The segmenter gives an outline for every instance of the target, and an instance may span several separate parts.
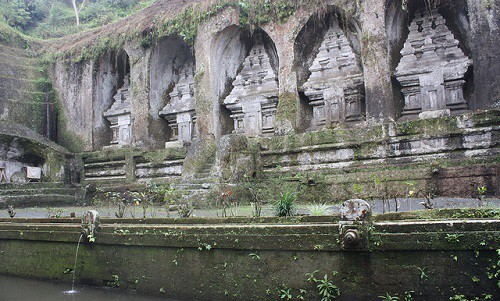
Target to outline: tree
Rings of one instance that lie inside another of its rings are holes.
[[[86,0],[83,0],[79,8],[78,8],[77,4],[77,0],[72,0],[72,3],[76,19],[76,24],[77,28],[79,27],[80,23],[79,18],[79,14],[82,9],[86,3]]]

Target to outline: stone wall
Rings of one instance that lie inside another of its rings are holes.
[[[74,151],[99,151],[111,143],[110,125],[101,114],[109,108],[125,74],[130,73],[130,116],[131,146],[147,151],[184,144],[190,148],[183,167],[182,178],[189,179],[202,170],[212,173],[211,182],[236,182],[227,175],[230,158],[237,158],[243,150],[223,139],[234,133],[244,133],[253,148],[246,150],[256,160],[246,178],[265,180],[268,174],[281,173],[286,177],[295,177],[298,171],[335,176],[341,171],[353,175],[368,167],[374,175],[387,165],[394,169],[419,168],[432,164],[440,164],[442,168],[454,167],[464,161],[475,165],[485,173],[463,178],[463,182],[487,183],[489,193],[496,194],[497,173],[480,167],[489,164],[498,165],[498,63],[490,60],[498,50],[498,5],[465,0],[428,12],[421,1],[410,1],[405,10],[401,0],[332,1],[328,7],[304,7],[283,21],[269,22],[252,28],[241,24],[239,8],[230,6],[213,14],[200,25],[194,45],[190,47],[178,36],[166,36],[149,46],[130,39],[121,50],[96,60],[77,63],[55,61],[52,75],[61,103],[60,143]],[[193,78],[186,82],[179,81],[187,60],[195,63]],[[483,118],[473,112],[491,110],[484,125],[470,120]],[[422,173],[413,180],[428,186],[429,175]],[[345,185],[350,181],[366,182],[363,176],[345,177]],[[190,106],[181,107],[183,96],[194,104],[194,112]],[[126,52],[127,63],[118,64],[120,53]],[[452,194],[448,179],[440,190]],[[281,145],[293,140],[301,141],[287,149]],[[401,182],[407,177],[399,175],[392,179]],[[352,193],[344,186],[341,195]],[[250,131],[238,127],[246,124]],[[452,64],[445,61],[453,56]],[[333,184],[329,179],[324,185]]]
[[[91,183],[97,185],[105,183],[117,183],[128,184],[136,182],[145,182],[149,181],[162,182],[176,181],[182,174],[184,160],[186,155],[186,148],[181,147],[147,152],[135,149],[126,149],[87,153],[82,154],[79,156],[82,163],[81,179],[87,183]]]
[[[370,225],[347,225],[338,222],[338,216],[324,217],[304,217],[296,219],[265,218],[199,219],[194,218],[169,221],[158,219],[134,220],[102,219],[93,243],[84,242],[80,245],[76,271],[77,285],[116,286],[120,289],[186,300],[278,300],[281,292],[289,290],[295,296],[301,293],[306,300],[320,300],[316,285],[307,281],[312,272],[318,280],[327,275],[329,281],[340,289],[340,296],[337,300],[374,300],[387,293],[402,296],[407,292],[413,292],[413,300],[447,300],[452,296],[464,294],[468,298],[490,296],[494,300],[499,298],[496,271],[498,255],[495,249],[499,243],[498,220],[476,220],[392,221],[379,217]],[[6,220],[0,221],[0,259],[7,264],[0,265],[0,273],[5,274],[71,282],[74,254],[80,231],[79,223],[70,219],[19,220],[20,224]],[[341,234],[343,227],[357,227],[363,242],[356,248],[346,248]],[[474,212],[451,211],[438,211],[436,216],[426,218],[472,216],[485,216],[486,211]]]

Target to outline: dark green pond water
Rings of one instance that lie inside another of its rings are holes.
[[[120,293],[115,290],[83,286],[76,286],[75,289],[78,293],[69,295],[64,293],[71,290],[71,283],[54,283],[14,277],[0,275],[0,301],[81,301],[130,301],[181,301],[179,300],[169,299],[152,296],[148,296]]]

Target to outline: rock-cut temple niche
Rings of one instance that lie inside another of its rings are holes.
[[[234,122],[234,132],[238,134],[244,134],[248,136],[270,135],[274,134],[276,111],[278,100],[278,83],[276,74],[272,67],[268,53],[266,51],[261,37],[258,37],[255,44],[246,58],[243,63],[243,67],[233,82],[233,89],[230,94],[226,97],[223,103],[230,111]]]
[[[416,15],[409,28],[409,35],[401,52],[402,57],[395,74],[396,78],[401,84],[405,102],[402,114],[402,119],[409,119],[417,116],[423,118],[446,116],[463,112],[467,110],[467,103],[463,96],[464,76],[472,62],[458,46],[458,41],[445,24],[445,19],[435,10],[430,11],[424,10]]]
[[[364,117],[363,107],[364,95],[363,96],[364,87],[363,72],[358,64],[356,56],[346,36],[343,31],[339,26],[337,22],[333,22],[324,37],[318,53],[309,69],[311,73],[303,88],[304,93],[309,100],[309,104],[313,107],[313,115],[311,125],[311,129],[317,129],[345,122],[354,122],[362,120]]]
[[[129,89],[130,83],[129,74],[127,74],[124,79],[124,83],[122,87],[118,89],[117,93],[113,97],[114,101],[110,109],[104,112],[103,116],[111,123],[112,137],[110,144],[120,146],[130,145],[132,136],[131,133],[131,95]]]
[[[166,142],[165,147],[168,147],[170,144],[178,142],[182,143],[191,141],[196,135],[195,125],[196,125],[195,101],[194,94],[194,86],[195,66],[193,61],[187,61],[181,69],[179,79],[175,85],[172,92],[169,94],[170,100],[166,106],[161,110],[159,114],[168,121],[168,125],[172,130],[172,134],[169,142]]]

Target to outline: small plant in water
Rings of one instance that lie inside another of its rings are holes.
[[[287,217],[295,215],[296,207],[295,203],[297,199],[297,194],[293,192],[284,192],[286,193],[281,193],[277,201],[275,206],[276,210],[276,216],[283,217]]]

